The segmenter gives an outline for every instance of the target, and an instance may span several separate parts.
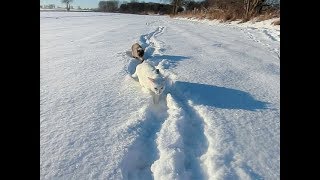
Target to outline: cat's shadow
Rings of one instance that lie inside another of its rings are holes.
[[[181,61],[190,59],[190,57],[183,56],[169,55],[155,55],[151,58],[150,59],[155,66],[159,64],[161,61],[162,63],[162,67],[165,69],[169,69],[177,66],[177,63]]]
[[[181,93],[186,97],[190,98],[194,103],[200,105],[205,105],[225,109],[241,109],[246,110],[255,111],[259,109],[267,109],[267,106],[269,103],[256,100],[253,96],[246,92],[240,90],[222,87],[215,86],[211,85],[194,83],[188,82],[176,81],[172,87],[176,92]]]
[[[218,108],[227,109],[240,109],[254,111],[260,109],[267,109],[267,106],[269,103],[256,100],[253,96],[246,92],[240,90],[203,84],[179,81],[177,81],[170,85],[170,89],[175,91],[179,93],[183,93],[183,95],[191,99],[195,104],[211,106]],[[136,66],[141,62],[133,58],[129,63],[128,68],[128,72],[130,76],[135,73]],[[137,81],[137,79],[133,79]]]
[[[139,63],[140,65],[140,61],[136,59],[132,59],[129,63],[127,69],[128,73],[130,74],[128,75],[133,75],[135,73],[136,67]]]

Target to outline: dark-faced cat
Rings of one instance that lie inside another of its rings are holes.
[[[144,57],[143,59],[144,53],[144,49],[137,43],[136,43],[132,45],[132,56],[137,59],[138,59],[142,62],[144,61]]]

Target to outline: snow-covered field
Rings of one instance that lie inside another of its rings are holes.
[[[66,12],[67,11],[66,8],[62,8],[48,9],[40,8],[40,12],[43,11],[49,11],[54,12],[55,11],[62,12]],[[70,9],[70,12],[90,12],[93,10],[79,9]]]
[[[184,180],[219,179],[280,179],[280,43],[279,30],[273,29],[218,25],[170,18],[166,16],[152,16],[82,12],[40,12],[40,164],[40,179],[138,179]],[[168,77],[168,87],[159,105],[153,105],[151,95],[140,87],[140,83],[131,78],[138,61],[128,56],[131,46],[136,41],[146,49],[145,57],[147,61],[157,66],[162,74]]]
[[[275,36],[271,36],[274,38],[278,38],[278,42],[280,40],[279,35],[280,37],[280,25],[273,25],[272,23],[276,21],[280,20],[280,18],[274,18],[262,21],[258,21],[257,18],[247,22],[241,23],[241,20],[232,21],[224,22],[226,23],[221,23],[221,20],[214,19],[214,20],[191,18],[189,18],[177,17],[173,19],[175,19],[192,21],[197,22],[206,23],[210,25],[221,26],[227,26],[231,27],[231,28],[235,26],[250,29],[256,29],[261,28],[263,30],[267,29],[271,30],[275,30],[277,31],[272,31],[272,33],[275,33]]]

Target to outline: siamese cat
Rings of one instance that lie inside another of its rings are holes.
[[[159,71],[159,69],[157,69],[153,66],[148,63],[148,62],[145,61],[137,65],[135,73],[131,76],[133,77],[137,77],[141,86],[146,88],[150,90],[153,97],[153,100],[154,104],[158,104],[160,95],[162,94],[165,88],[166,80],[166,78],[161,75]]]
[[[132,45],[132,56],[137,59],[141,61],[142,62],[144,61],[144,57],[143,59],[144,53],[144,49],[137,43],[136,43]]]

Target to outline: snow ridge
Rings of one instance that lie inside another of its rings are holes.
[[[200,165],[199,157],[207,150],[207,140],[203,133],[203,121],[193,110],[176,97],[169,93],[167,96],[167,103],[169,116],[163,124],[157,138],[157,147],[159,150],[159,159],[152,164],[151,169],[154,174],[154,178],[162,180],[167,179],[204,179],[204,173]]]
[[[154,179],[175,179],[179,180],[190,179],[191,173],[187,171],[184,165],[184,161],[186,160],[186,156],[184,150],[183,138],[180,132],[184,117],[184,113],[181,108],[179,108],[175,101],[174,101],[169,93],[167,96],[167,104],[169,108],[168,112],[169,116],[166,120],[162,126],[157,138],[157,147],[159,150],[159,159],[152,164],[151,169],[154,175]]]
[[[152,57],[155,55],[161,54],[161,51],[164,51],[161,49],[161,45],[164,44],[164,43],[156,39],[156,37],[161,35],[162,34],[163,34],[165,27],[161,26],[160,26],[156,28],[156,30],[150,33],[140,36],[140,41],[141,45],[145,50],[145,56],[144,54],[145,59],[147,59]]]
[[[139,112],[140,118],[134,122],[130,125],[126,127],[126,131],[134,132],[138,134],[138,136],[127,150],[125,155],[121,163],[121,170],[123,179],[138,179],[152,179],[152,173],[150,169],[151,164],[156,160],[157,156],[157,151],[155,141],[156,132],[159,131],[160,126],[166,118],[167,114],[166,105],[162,103],[158,106],[153,106],[147,105],[141,108]]]

